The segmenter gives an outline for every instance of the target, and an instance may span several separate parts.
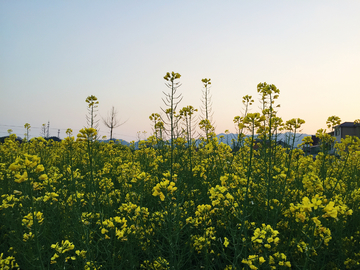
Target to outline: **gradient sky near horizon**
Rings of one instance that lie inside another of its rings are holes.
[[[179,108],[189,105],[201,108],[202,78],[211,78],[212,84],[211,91],[216,132],[235,131],[233,118],[242,113],[242,97],[251,94],[256,101],[251,111],[260,111],[256,84],[263,82],[276,85],[280,90],[278,115],[285,121],[295,117],[305,119],[302,133],[313,134],[320,128],[326,128],[325,122],[328,116],[335,115],[340,117],[342,121],[353,121],[360,118],[360,1],[196,1],[29,1],[16,1],[0,0],[0,136],[7,136],[7,129],[12,129],[18,136],[23,137],[25,123],[32,125],[30,137],[39,136],[41,125],[50,121],[50,136],[57,136],[60,128],[60,138],[64,138],[66,129],[72,128],[75,134],[86,125],[87,108],[85,100],[88,95],[95,95],[99,101],[99,116],[106,116],[113,105],[117,109],[119,118],[126,123],[114,131],[116,138],[128,141],[137,140],[138,132],[147,131],[147,135],[151,135],[152,131],[149,115],[161,112],[163,91],[168,92],[163,78],[166,72],[174,71],[180,73],[182,86],[177,90],[184,96]],[[100,135],[109,135],[108,130],[101,122]]]

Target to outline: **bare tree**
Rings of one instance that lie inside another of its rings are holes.
[[[114,139],[113,138],[112,133],[113,135],[113,129],[118,127],[122,125],[128,121],[120,122],[118,118],[117,120],[117,112],[113,105],[112,108],[107,117],[108,118],[102,118],[104,125],[110,129],[110,140]]]

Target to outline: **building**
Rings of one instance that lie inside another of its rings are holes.
[[[355,136],[359,138],[360,138],[360,125],[359,123],[349,122],[345,122],[341,124],[334,127],[332,131],[327,134],[331,135],[331,136],[336,138],[335,142],[331,145],[328,145],[328,153],[331,154],[335,154],[336,152],[335,147],[334,147],[336,142],[341,142],[341,139],[345,139],[347,135],[348,136]],[[312,135],[313,145],[311,146],[303,146],[303,150],[306,154],[311,155],[315,158],[316,156],[321,150],[320,146],[321,142],[315,135]]]
[[[341,139],[345,139],[347,135],[352,136],[356,136],[360,138],[360,124],[352,122],[345,122],[341,124],[334,127],[333,134],[332,134],[336,139],[337,142],[341,142]]]

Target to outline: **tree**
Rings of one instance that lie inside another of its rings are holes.
[[[110,140],[114,139],[113,138],[113,129],[114,129],[122,125],[128,121],[120,122],[117,118],[117,112],[113,105],[112,108],[107,117],[108,118],[102,118],[103,122],[106,127],[110,129]]]

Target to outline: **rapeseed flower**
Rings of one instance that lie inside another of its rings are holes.
[[[20,183],[24,182],[28,180],[28,173],[25,171],[22,175],[20,174],[16,174],[15,177],[17,179],[13,180],[18,183]]]
[[[227,237],[224,237],[224,245],[226,248],[229,244],[229,242]]]
[[[322,210],[327,213],[322,216],[325,217],[331,217],[335,219],[337,219],[338,209],[338,207],[334,207],[335,203],[332,201],[330,201],[327,206]]]

